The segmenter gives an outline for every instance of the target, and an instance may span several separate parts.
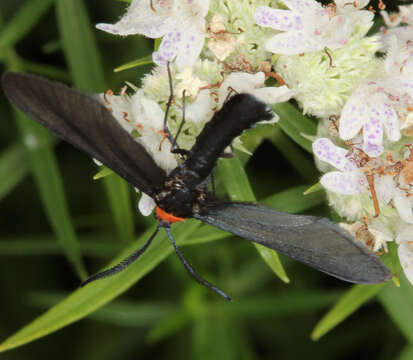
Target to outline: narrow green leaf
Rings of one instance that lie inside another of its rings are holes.
[[[413,360],[413,345],[407,345],[397,357],[396,360]]]
[[[291,166],[305,179],[309,182],[313,182],[319,176],[313,160],[308,154],[304,152],[286,135],[284,131],[281,130],[280,126],[275,127],[271,132],[267,132],[266,138],[271,141],[271,142],[278,150],[288,161]]]
[[[221,179],[224,183],[226,189],[232,201],[249,201],[253,202],[256,201],[244,169],[238,157],[236,156],[231,159],[220,159],[218,162],[217,169]],[[259,253],[267,264],[281,280],[287,283],[290,281],[282,265],[278,255],[275,251],[258,244],[254,244]]]
[[[102,322],[118,326],[131,327],[140,327],[153,325],[175,313],[178,309],[175,305],[163,303],[142,303],[122,301],[117,300],[107,304],[95,312],[89,315],[88,318]],[[68,294],[53,292],[42,292],[40,293],[33,293],[28,295],[28,303],[33,306],[41,308],[48,308],[57,304],[66,298]]]
[[[4,197],[16,187],[23,179],[28,172],[29,166],[28,159],[26,155],[26,150],[22,144],[14,144],[0,154],[0,200]]]
[[[20,112],[16,111],[16,119],[23,139],[26,145],[27,152],[27,156],[30,162],[30,167],[35,179],[46,214],[68,259],[72,264],[81,279],[85,278],[87,274],[81,259],[81,253],[72,222],[68,210],[61,177],[59,171],[56,159],[53,152],[53,146],[48,132],[43,128]]]
[[[381,289],[387,285],[385,284],[367,285],[354,285],[333,307],[318,323],[315,327],[311,335],[311,339],[318,340],[328,332],[337,326],[359,308],[368,301],[378,294]]]
[[[280,295],[276,297],[265,296],[255,297],[242,297],[236,302],[232,303],[216,302],[209,307],[209,311],[219,317],[223,313],[230,317],[246,319],[263,319],[269,316],[274,317],[283,317],[296,316],[300,314],[315,311],[326,307],[335,303],[344,292],[324,291],[292,291],[287,294]]]
[[[396,287],[393,283],[389,282],[387,286],[379,293],[378,297],[381,303],[384,307],[389,315],[402,332],[408,341],[413,345],[413,290],[412,286],[406,278],[402,271],[399,275],[400,286]]]
[[[202,316],[194,323],[193,340],[193,350],[192,359],[201,360],[208,360],[212,359],[217,360],[227,360],[238,359],[237,352],[238,347],[236,341],[235,329],[233,325],[225,316],[222,316],[218,319],[207,316]],[[212,347],[211,344],[215,344]]]
[[[312,142],[302,135],[316,135],[316,125],[310,119],[305,116],[298,110],[294,106],[287,102],[283,103],[273,105],[273,110],[281,117],[278,123],[282,130],[292,139],[304,149],[310,153],[312,153]]]
[[[51,235],[36,236],[24,237],[2,237],[0,240],[0,256],[35,256],[58,255],[64,255],[64,251],[60,245],[55,241],[55,237]],[[103,235],[97,234],[93,234],[85,236],[79,236],[80,247],[83,254],[87,256],[105,258],[112,258],[114,253],[118,253],[121,249],[119,242],[113,242],[113,234],[105,234]]]
[[[304,191],[304,195],[308,195],[313,193],[323,191],[324,189],[320,182],[317,182],[317,183],[308,188]]]
[[[307,186],[298,186],[275,194],[261,201],[264,205],[275,208],[281,211],[291,213],[300,213],[319,205],[325,202],[325,192],[320,192],[312,193],[308,195],[304,195],[304,192]]]
[[[56,9],[58,25],[63,49],[75,86],[79,89],[85,91],[90,91],[101,92],[105,90],[105,83],[103,73],[103,68],[90,22],[87,15],[84,2],[80,0],[60,0],[56,2]]]
[[[171,253],[173,249],[165,233],[161,231],[143,256],[136,262],[115,276],[94,282],[82,288],[79,288],[61,302],[0,344],[0,352],[12,349],[47,335],[59,329],[87,316],[130,288],[135,283],[155,267]],[[180,245],[184,244],[187,240],[196,230],[199,226],[199,222],[189,220],[184,223],[179,223],[174,226],[173,232],[177,240]],[[108,266],[112,266],[119,262],[142,246],[156,227],[152,226],[138,239],[140,240],[130,246],[111,262]]]
[[[119,233],[122,240],[128,242],[133,241],[134,235],[134,212],[131,205],[130,188],[126,181],[114,174],[113,176],[106,176],[103,181],[106,189],[113,216]]]
[[[137,67],[149,64],[153,63],[152,62],[152,55],[147,55],[149,56],[146,56],[128,63],[118,67],[114,69],[114,72],[119,72]]]
[[[21,7],[17,13],[3,28],[0,34],[0,53],[3,51],[12,47],[19,41],[36,25],[40,19],[50,7],[53,4],[54,0],[26,0],[25,4]]]
[[[56,4],[57,18],[64,52],[76,87],[82,90],[89,91],[101,92],[105,90],[105,83],[103,74],[103,70],[92,28],[88,18],[84,4],[81,0],[59,0]],[[105,177],[104,183],[112,213],[121,239],[129,242],[132,238],[134,224],[131,201],[130,197],[128,196],[129,188],[128,184],[116,175],[109,177]]]
[[[24,59],[20,59],[22,69],[26,72],[34,73],[40,75],[50,78],[67,82],[71,81],[69,74],[64,70],[60,68],[48,65],[41,64],[29,61]]]
[[[180,311],[175,314],[173,314],[162,321],[153,328],[148,334],[147,338],[150,343],[155,343],[175,334],[181,329],[187,326],[191,322],[192,318],[186,311]]]
[[[114,173],[111,169],[104,166],[103,167],[98,173],[93,176],[93,179],[96,180],[106,177],[106,176],[114,174]]]

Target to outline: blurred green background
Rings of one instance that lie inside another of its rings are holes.
[[[66,314],[52,313],[48,324],[40,322],[0,346],[0,350],[17,347],[0,355],[0,359],[150,359],[348,359],[413,359],[413,295],[410,287],[401,276],[402,288],[397,289],[392,283],[376,287],[353,287],[284,257],[280,257],[291,283],[282,282],[264,262],[251,244],[203,225],[190,221],[173,231],[181,243],[200,243],[182,249],[200,274],[218,285],[233,297],[233,303],[228,303],[200,286],[189,277],[174,253],[156,266],[172,250],[164,236],[154,247],[153,251],[127,274],[98,285],[99,293],[92,288],[77,296],[85,303],[63,302]],[[138,197],[132,189],[114,175],[98,180],[92,180],[98,169],[91,159],[68,144],[60,142],[25,117],[13,111],[4,95],[0,91],[0,315],[0,342],[5,340],[77,289],[86,269],[91,273],[97,272],[124,249],[138,247],[134,239],[154,224],[154,219],[141,217],[136,210]],[[86,91],[102,92],[109,88],[117,92],[126,80],[139,85],[139,79],[151,69],[150,65],[114,73],[114,68],[150,54],[154,42],[138,37],[118,38],[94,29],[93,23],[115,21],[123,13],[126,3],[112,0],[1,0],[0,5],[0,74],[7,69],[31,72],[62,81]],[[241,153],[236,159],[220,161],[217,171],[218,191],[224,196],[249,200],[255,199],[283,211],[331,216],[322,190],[306,196],[302,193],[317,182],[318,176],[304,139],[298,139],[301,124],[305,130],[315,128],[314,120],[303,118],[292,105],[280,109],[282,122],[278,127],[256,128],[244,137],[247,148],[255,151],[251,159]],[[342,304],[332,312],[334,319],[313,334],[319,341],[310,340],[310,336],[319,321],[340,298]],[[33,135],[40,146],[32,150],[24,145]],[[119,293],[119,297],[93,313],[100,305]],[[78,318],[84,318],[58,331],[53,331]],[[297,119],[297,128],[291,125],[290,119]],[[250,185],[242,170],[244,162]],[[340,322],[363,304],[355,314]],[[18,346],[39,337],[37,341]]]

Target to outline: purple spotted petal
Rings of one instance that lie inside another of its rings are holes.
[[[266,49],[271,52],[280,54],[289,55],[299,54],[305,52],[321,50],[323,47],[323,45],[318,43],[311,37],[306,37],[302,31],[296,31],[294,32],[286,32],[278,34],[273,37],[267,41],[266,45]]]
[[[303,30],[303,22],[302,16],[298,14],[291,11],[285,10],[274,9],[269,7],[261,6],[256,9],[255,15],[255,20],[258,25],[265,27],[270,27],[277,30],[281,30],[285,31],[292,30],[296,31]]]
[[[167,34],[163,37],[162,41],[157,51],[153,53],[153,60],[155,64],[160,65],[165,65],[169,60],[169,62],[173,61],[178,53],[183,37],[183,33],[180,31],[172,31]]]
[[[365,185],[365,179],[360,175],[356,172],[345,173],[337,171],[333,171],[326,174],[321,177],[320,182],[326,189],[332,192],[343,195],[355,195],[360,193]]]
[[[348,156],[348,151],[333,144],[329,139],[325,138],[321,138],[316,140],[313,144],[313,151],[316,156],[321,160],[326,162],[338,169],[345,172],[350,172],[356,170],[357,168],[356,164]]]
[[[204,23],[202,19],[200,26],[199,24],[194,24],[190,27],[186,28],[183,34],[182,40],[179,46],[179,51],[176,59],[176,63],[177,67],[181,70],[187,66],[191,66],[195,63],[199,56],[202,50],[204,43],[205,38],[205,34],[200,29],[204,29]]]
[[[368,155],[372,157],[376,157],[382,154],[383,150],[382,141],[383,143],[383,127],[381,121],[381,117],[382,115],[379,109],[375,107],[376,108],[370,108],[369,114],[367,115],[365,123],[363,129],[363,149]]]
[[[317,1],[311,0],[281,0],[288,8],[302,14],[304,12],[315,12],[313,11],[318,10],[322,9],[322,7]]]
[[[401,139],[400,127],[398,117],[396,113],[391,105],[387,103],[382,103],[377,107],[381,113],[381,120],[385,130],[387,136],[390,141],[397,141]]]
[[[350,97],[344,106],[341,115],[339,123],[339,134],[341,139],[345,140],[349,140],[356,136],[361,129],[363,125],[365,117],[368,111],[368,106],[364,104],[363,97],[356,93]]]

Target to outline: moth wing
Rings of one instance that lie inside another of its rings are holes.
[[[194,215],[194,217],[206,223],[267,247],[273,249],[294,259],[337,278],[353,283],[370,284],[383,282],[392,277],[389,269],[382,264],[378,257],[361,244],[355,241],[351,235],[336,224],[324,218],[284,213],[263,206],[245,203],[223,203],[219,204],[210,204],[202,211],[202,215]]]
[[[61,83],[50,81],[40,77],[26,74],[8,72],[3,75],[2,82],[3,89],[8,98],[16,107],[66,141],[84,151],[110,168],[135,187],[151,196],[162,187],[166,174],[154,161],[141,144],[136,142],[128,132],[124,130],[107,109],[96,99],[91,96],[84,94]]]

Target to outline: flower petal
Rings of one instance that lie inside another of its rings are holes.
[[[142,195],[140,199],[138,204],[138,208],[142,215],[145,216],[150,216],[153,211],[156,205],[154,200],[151,197],[144,193],[142,193]]]
[[[355,92],[347,101],[343,108],[340,119],[339,124],[339,134],[341,139],[345,140],[349,140],[356,136],[362,127],[364,122],[364,119],[368,111],[368,108],[359,92]]]
[[[199,24],[194,23],[187,26],[183,26],[184,31],[182,30],[171,31],[164,37],[157,51],[153,53],[153,61],[158,65],[166,65],[167,62],[176,59],[176,65],[179,71],[183,70],[186,66],[191,66],[196,62],[203,47],[205,38],[205,33],[200,28]],[[203,23],[205,21],[201,19]]]
[[[397,114],[391,105],[387,103],[381,103],[380,106],[381,116],[381,120],[384,126],[387,136],[390,141],[396,141],[400,140],[401,136],[400,130],[400,126]],[[413,81],[412,84],[413,86]]]
[[[185,109],[186,117],[196,123],[201,123],[207,121],[212,117],[214,113],[213,109],[216,104],[211,96],[211,92],[208,88],[204,90],[200,91],[196,99],[193,103],[188,104]]]
[[[273,104],[287,101],[294,95],[294,91],[290,89],[286,85],[278,87],[270,87],[264,87],[256,89],[250,92],[253,95],[263,102],[269,105]]]
[[[366,153],[368,155],[372,157],[377,157],[383,153],[383,144],[382,146],[383,138],[383,127],[381,121],[381,113],[377,107],[374,108],[370,107],[368,116],[366,118],[365,123],[363,129],[363,149]]]
[[[289,31],[289,30],[296,31],[303,30],[303,22],[302,18],[299,14],[292,11],[275,9],[265,6],[261,6],[256,9],[255,15],[255,20],[258,25],[265,27],[270,27],[276,30]]]
[[[210,0],[193,0],[193,4],[197,6],[199,11],[199,14],[203,17],[205,17],[208,13],[210,5]],[[189,1],[188,2],[189,4]]]
[[[398,250],[398,254],[400,262],[401,265],[407,278],[410,282],[412,285],[413,283],[413,235],[410,240],[406,241],[402,241],[399,245]]]
[[[362,191],[362,187],[365,185],[365,181],[360,175],[355,172],[347,173],[343,173],[338,171],[334,171],[326,174],[321,177],[320,182],[326,189],[335,193],[343,195],[354,195],[358,194]]]
[[[168,16],[168,12],[164,11],[160,8],[155,12],[151,9],[149,1],[134,0],[127,10],[126,14],[115,24],[109,24],[101,23],[96,25],[96,28],[116,35],[121,35],[123,36],[137,34],[141,34],[151,38],[157,38],[162,36],[170,30],[172,17]]]
[[[313,12],[317,10],[321,10],[322,8],[321,3],[320,5],[317,1],[311,0],[281,0],[288,8],[295,11],[296,12],[301,13],[310,11]]]
[[[412,202],[409,198],[406,197],[402,190],[398,189],[397,188],[395,193],[394,200],[394,205],[400,216],[402,220],[410,224],[413,224]]]
[[[316,156],[321,160],[326,162],[338,169],[345,172],[350,172],[356,170],[357,168],[356,164],[348,156],[349,152],[345,149],[339,147],[332,143],[332,141],[326,138],[318,138],[313,144],[313,151]]]
[[[266,49],[271,52],[279,54],[288,55],[294,55],[306,52],[317,51],[323,49],[324,45],[315,41],[311,37],[307,37],[302,31],[298,31],[294,32],[287,32],[276,35],[267,41],[266,45]]]

